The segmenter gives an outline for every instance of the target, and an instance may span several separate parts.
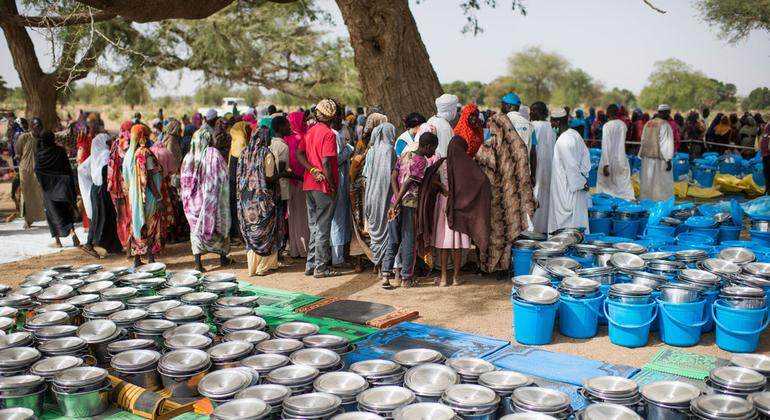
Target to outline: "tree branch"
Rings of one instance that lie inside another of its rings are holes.
[[[114,18],[118,15],[114,13],[102,11],[98,11],[92,14],[86,13],[81,13],[64,16],[31,16],[15,15],[4,13],[0,14],[0,19],[7,18],[13,19],[19,24],[28,27],[44,28],[70,26],[74,25],[89,24],[93,22],[103,22]]]
[[[655,11],[662,14],[666,14],[667,13],[666,11],[659,8],[652,4],[650,0],[643,0],[644,3]]]

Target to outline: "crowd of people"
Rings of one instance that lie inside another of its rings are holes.
[[[461,105],[456,95],[444,94],[435,100],[437,112],[429,118],[414,111],[399,121],[392,121],[379,106],[349,110],[332,99],[323,99],[310,109],[285,113],[272,106],[220,114],[215,110],[179,119],[160,116],[147,124],[139,113],[121,125],[116,137],[107,133],[98,114],[83,115],[78,126],[58,136],[35,118],[9,126],[14,157],[18,164],[23,216],[27,225],[46,219],[57,247],[65,237],[94,258],[124,250],[136,265],[154,261],[167,242],[189,241],[196,268],[203,272],[202,255],[217,254],[221,265],[232,264],[231,246],[245,246],[249,275],[262,276],[281,268],[285,257],[306,259],[304,275],[323,278],[339,275],[342,268],[362,269],[366,259],[377,268],[383,288],[411,287],[437,267],[441,270],[434,283],[441,286],[462,284],[460,269],[474,263],[477,271],[509,279],[512,263],[511,247],[522,231],[549,233],[566,228],[588,229],[590,153],[587,144],[601,143],[597,190],[627,200],[635,200],[627,154],[632,151],[642,159],[639,199],[663,200],[673,196],[672,159],[676,151],[688,151],[695,156],[707,149],[728,153],[732,144],[757,146],[770,169],[770,128],[759,115],[718,115],[707,124],[708,109],[671,116],[671,107],[662,103],[652,117],[635,109],[630,119],[624,106],[614,103],[597,112],[548,107],[541,100],[525,105],[517,94],[509,93],[500,100],[500,111],[482,111],[474,104]],[[73,226],[81,218],[89,234],[82,246]],[[399,136],[394,122],[406,128]],[[69,158],[77,162],[74,173]]]

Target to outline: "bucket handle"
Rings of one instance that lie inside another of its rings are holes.
[[[770,323],[770,318],[767,318],[764,322],[762,326],[755,330],[751,331],[739,331],[732,329],[728,328],[721,323],[718,319],[716,315],[716,305],[712,305],[712,313],[714,321],[717,325],[719,327],[726,331],[730,334],[739,335],[752,335],[760,333],[767,328]],[[766,314],[768,310],[766,306],[762,311]]]
[[[666,303],[659,300],[658,305],[663,313],[676,324],[680,326],[685,328],[689,327],[693,328],[697,327],[701,327],[706,324],[709,320],[708,316],[702,321],[691,324],[686,323],[679,320],[670,314],[666,308]]]
[[[657,319],[657,315],[658,309],[657,305],[654,305],[652,314],[650,320],[638,325],[624,325],[617,322],[609,316],[608,310],[609,300],[605,300],[603,307],[603,311],[605,316],[609,323],[617,327],[629,329],[643,328],[649,325]]]
[[[603,316],[601,312],[594,308],[589,300],[582,300],[581,298],[580,302],[585,306],[592,312],[600,318]]]

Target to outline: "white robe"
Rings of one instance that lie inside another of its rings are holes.
[[[521,139],[523,140],[527,147],[528,152],[531,150],[532,144],[537,142],[534,131],[532,123],[518,112],[512,111],[507,114],[508,117]]]
[[[539,208],[535,212],[533,219],[534,231],[541,233],[547,233],[548,229],[548,220],[550,203],[551,177],[553,157],[556,140],[556,135],[548,121],[532,121],[535,135],[538,140],[536,145],[537,157],[536,182],[534,190],[534,194],[539,204]]]
[[[661,159],[647,158],[641,158],[640,189],[640,200],[648,200],[661,201],[666,200],[674,195],[673,180],[673,171],[666,171],[666,161],[670,161],[673,157],[674,153],[674,148],[673,131],[669,123],[665,123],[660,125],[659,139]]]
[[[603,193],[626,200],[634,200],[635,196],[631,180],[630,167],[625,151],[625,142],[627,131],[627,126],[623,121],[616,119],[604,124],[602,131],[602,137],[601,148],[602,152],[598,170],[597,192]],[[603,170],[605,166],[609,167],[610,176],[605,176]]]
[[[585,188],[591,167],[589,151],[579,133],[573,129],[569,129],[558,137],[554,150],[552,168],[549,210],[548,231],[552,232],[562,228],[585,228],[586,233],[589,233],[588,214],[591,198],[590,194]]]
[[[450,123],[444,118],[437,116],[433,116],[427,122],[436,128],[436,133],[439,143],[435,153],[439,158],[446,157],[447,155],[448,144],[454,135],[454,131]]]

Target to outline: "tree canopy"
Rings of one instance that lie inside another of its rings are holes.
[[[526,103],[540,100],[547,103],[551,100],[551,96],[567,72],[569,65],[568,61],[559,54],[545,51],[538,47],[530,47],[513,55],[509,60],[510,74],[510,80],[515,81],[515,89]]]
[[[487,86],[483,83],[478,81],[458,81],[460,80],[442,84],[443,91],[457,95],[461,103],[462,104],[473,103],[479,105],[485,104],[485,90]]]
[[[757,0],[753,1],[739,0],[699,0],[695,3],[703,19],[708,23],[715,25],[719,28],[721,36],[730,42],[735,43],[747,37],[754,30],[761,30],[770,33],[770,0]]]
[[[583,104],[596,104],[602,94],[602,87],[600,83],[596,81],[587,73],[580,69],[576,68],[567,70],[562,78],[560,79],[551,99],[552,103],[568,106],[574,108]]]
[[[648,83],[642,90],[639,96],[639,104],[646,108],[653,108],[662,103],[670,104],[673,108],[682,110],[706,106],[719,108],[727,110],[735,108],[735,86],[731,84],[726,84],[706,76],[703,72],[694,69],[689,65],[680,60],[672,58],[654,63],[655,67],[648,79]]]
[[[743,110],[763,110],[770,109],[770,88],[766,87],[759,87],[761,88],[756,88],[750,92],[748,96],[743,100],[742,104]]]

